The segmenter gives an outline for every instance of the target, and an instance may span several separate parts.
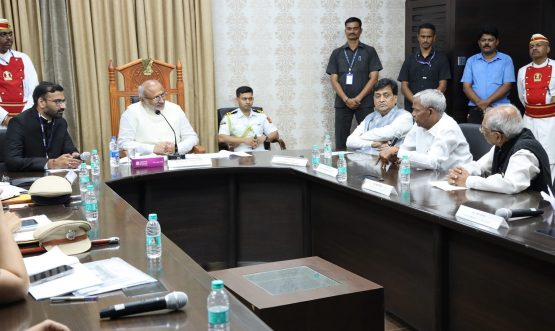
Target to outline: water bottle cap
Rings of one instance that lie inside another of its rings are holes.
[[[312,149],[318,149],[319,148],[318,145],[314,145],[313,144]]]
[[[345,152],[339,152],[339,158],[344,158]]]
[[[404,155],[403,154],[402,159],[407,159],[408,161],[409,156],[408,155]]]
[[[91,152],[91,154],[96,155],[94,154],[98,154],[98,150],[96,149],[92,149]]]
[[[88,185],[87,186],[87,190],[89,191],[93,191],[94,190],[94,186],[90,184]]]
[[[150,213],[148,216],[148,220],[157,220],[157,214],[155,213]]]
[[[214,290],[218,289],[222,289],[224,287],[224,283],[223,280],[212,280],[211,284],[211,288]]]
[[[86,168],[86,163],[84,162],[83,161],[80,165],[81,168]]]

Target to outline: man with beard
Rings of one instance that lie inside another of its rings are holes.
[[[67,123],[62,116],[65,109],[66,102],[62,86],[51,82],[41,82],[33,91],[34,106],[26,110],[11,120],[6,133],[5,152],[6,166],[9,171],[38,171],[46,169],[63,168],[77,168],[80,162],[78,153],[67,130]]]
[[[444,54],[433,47],[436,37],[436,30],[434,25],[430,23],[423,23],[418,28],[418,33],[417,38],[419,45],[417,52],[409,55],[404,62],[399,74],[398,79],[401,83],[401,90],[405,98],[404,106],[407,111],[412,112],[412,104],[414,94],[426,89],[433,88],[445,93],[447,85],[447,80],[451,79],[451,74],[448,60]]]
[[[335,104],[335,138],[337,150],[344,150],[346,146],[346,140],[349,135],[353,116],[355,116],[359,125],[371,111],[373,107],[373,99],[369,95],[378,79],[378,72],[383,68],[375,48],[358,41],[363,30],[360,18],[352,17],[345,21],[345,34],[348,42],[333,51],[330,57],[326,72],[330,77],[331,84],[336,93]]]
[[[484,111],[489,108],[497,105],[510,103],[508,96],[512,83],[515,82],[514,66],[511,57],[497,50],[499,43],[499,36],[497,28],[490,26],[486,26],[482,28],[478,42],[481,52],[470,57],[467,61],[461,81],[463,84],[463,91],[469,100],[468,122],[480,124],[482,123]]]
[[[517,86],[520,100],[525,107],[524,122],[524,126],[532,131],[537,140],[541,142],[549,157],[550,162],[551,175],[555,177],[555,76],[554,71],[555,61],[547,57],[550,50],[550,44],[548,39],[544,35],[538,34],[533,34],[529,43],[529,52],[533,61],[525,66],[519,69],[517,77]]]
[[[148,80],[139,86],[138,92],[140,101],[129,106],[121,116],[118,139],[120,143],[120,149],[126,150],[133,147],[138,154],[156,154],[160,155],[185,154],[191,150],[198,142],[198,136],[191,126],[180,106],[165,99],[167,94],[161,83],[156,80]]]
[[[37,74],[33,65],[29,57],[25,54],[11,49],[13,42],[13,30],[7,19],[0,18],[0,121],[1,125],[6,126],[11,118],[10,114],[17,114],[33,106],[33,101],[32,94],[34,89],[38,84]]]

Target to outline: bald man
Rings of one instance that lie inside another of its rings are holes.
[[[198,136],[191,126],[180,106],[176,104],[166,100],[167,93],[161,83],[156,80],[148,80],[139,86],[138,93],[140,102],[131,104],[121,116],[118,139],[120,144],[120,149],[127,150],[131,147],[139,154],[151,154],[168,155],[176,153],[185,154],[191,150],[198,142]]]
[[[493,145],[492,149],[479,160],[463,166],[459,166],[449,170],[448,181],[451,185],[464,186],[469,188],[508,194],[515,194],[527,189],[538,191],[547,191],[547,187],[551,187],[551,176],[548,155],[529,129],[524,128],[521,114],[517,108],[510,104],[503,104],[486,111],[480,130],[488,142]]]

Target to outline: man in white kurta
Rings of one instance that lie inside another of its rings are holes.
[[[120,144],[120,149],[126,150],[131,147],[139,154],[150,154],[169,155],[175,152],[175,141],[177,141],[178,154],[184,154],[190,151],[198,142],[198,137],[186,117],[180,106],[169,101],[165,101],[166,92],[161,84],[155,80],[147,80],[139,88],[139,102],[130,105],[122,115],[120,122],[118,140]]]
[[[38,79],[36,71],[32,62],[28,55],[11,49],[13,42],[13,30],[7,19],[0,18],[0,123],[6,127],[11,117],[7,114],[18,114],[34,105],[32,95],[34,88],[38,85]]]
[[[382,78],[375,84],[373,96],[374,102],[374,112],[370,113],[348,138],[346,144],[348,149],[354,149],[364,153],[372,154],[376,154],[383,148],[396,144],[401,144],[405,136],[413,126],[413,120],[411,114],[406,110],[397,108],[397,97],[398,89],[397,82],[387,78]]]
[[[433,89],[428,89],[415,94],[412,113],[415,123],[400,147],[391,147],[380,151],[380,160],[384,166],[390,162],[396,162],[406,154],[409,158],[412,167],[423,169],[441,170],[446,171],[455,166],[466,164],[472,161],[469,146],[458,124],[449,115],[445,114],[446,102],[444,95],[440,91]]]
[[[540,34],[535,34],[530,38],[529,48],[529,52],[533,61],[525,66],[519,69],[517,77],[517,87],[520,100],[525,107],[525,112],[523,120],[525,127],[531,130],[538,141],[542,144],[548,155],[552,177],[554,176],[555,170],[555,61],[547,57],[550,50],[549,41],[546,37]]]

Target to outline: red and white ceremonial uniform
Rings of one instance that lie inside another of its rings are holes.
[[[14,50],[9,50],[5,53],[0,55],[0,120],[1,122],[8,113],[18,113],[33,106],[33,101],[32,94],[34,89],[38,84],[38,79],[36,71],[28,55]]]
[[[555,174],[555,70],[555,61],[551,59],[547,59],[544,63],[538,65],[533,62],[519,69],[517,79],[517,85],[519,97],[526,110],[523,119],[524,126],[532,131],[537,140],[542,144],[549,157],[552,179]]]

